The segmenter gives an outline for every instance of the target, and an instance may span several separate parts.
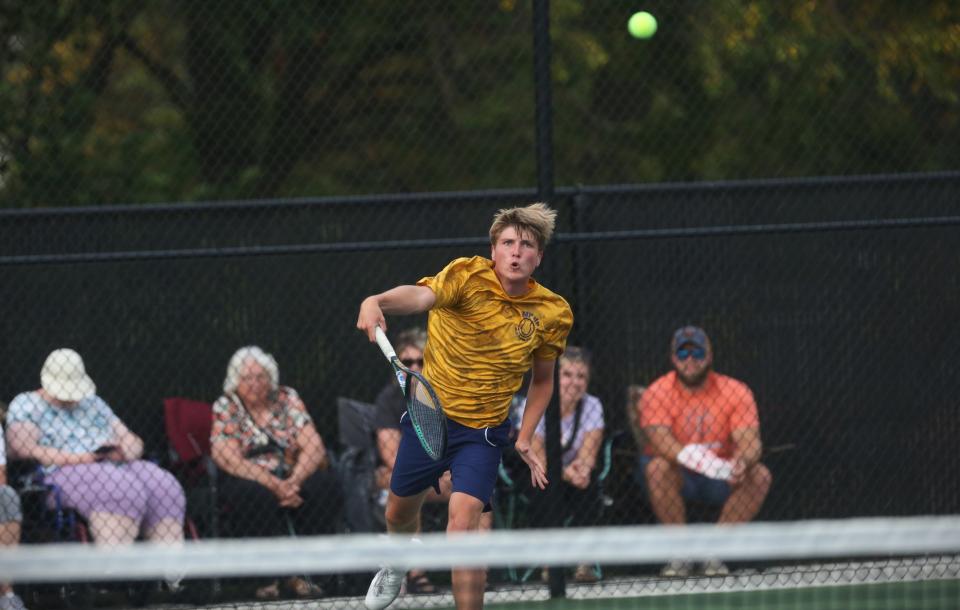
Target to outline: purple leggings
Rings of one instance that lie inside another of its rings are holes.
[[[176,478],[169,472],[148,461],[140,460],[119,465],[105,462],[60,467],[46,477],[46,482],[54,484],[60,488],[63,505],[77,511],[86,519],[92,513],[99,512],[126,516],[136,521],[143,529],[149,529],[162,519],[173,518],[182,523],[185,511],[185,498],[183,490]]]

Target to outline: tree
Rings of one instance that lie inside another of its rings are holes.
[[[531,10],[529,3],[506,0],[497,3],[334,2],[225,0],[132,3],[104,0],[91,7],[74,1],[23,3],[1,0],[0,33],[8,51],[0,61],[0,202],[20,206],[64,205],[528,187],[536,184]],[[660,19],[659,33],[645,42],[628,37],[623,3],[556,0],[551,3],[557,184],[703,180],[948,169],[956,167],[960,9],[943,0],[910,4],[788,1],[659,1],[647,7]]]

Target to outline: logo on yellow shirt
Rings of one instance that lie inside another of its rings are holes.
[[[528,341],[533,337],[537,330],[542,326],[539,318],[531,312],[523,311],[521,319],[516,326],[516,333],[518,338],[524,341]]]

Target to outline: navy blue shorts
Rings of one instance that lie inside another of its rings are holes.
[[[731,491],[730,485],[725,481],[710,478],[682,467],[683,481],[681,495],[686,500],[714,506],[719,506],[725,503]],[[645,473],[646,468],[652,458],[646,455],[641,455],[638,459],[635,475],[635,480],[642,488],[645,494],[649,494]]]
[[[448,419],[448,440],[446,454],[441,460],[435,461],[428,456],[420,444],[406,411],[400,421],[401,438],[390,486],[392,493],[402,497],[413,496],[431,487],[439,491],[439,480],[445,471],[451,470],[453,491],[469,494],[484,503],[484,511],[490,511],[490,502],[497,479],[503,447],[512,445],[514,440],[510,438],[511,424],[509,418],[499,425],[491,428],[474,429]]]

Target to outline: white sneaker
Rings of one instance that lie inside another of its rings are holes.
[[[727,566],[722,562],[718,560],[708,560],[703,567],[703,575],[708,577],[727,576],[730,572]]]
[[[382,610],[391,604],[397,597],[400,593],[405,579],[405,572],[394,568],[385,567],[377,572],[372,581],[368,590],[365,600],[365,606],[370,610]]]
[[[673,578],[674,577],[686,577],[690,575],[691,571],[691,566],[689,562],[677,560],[672,560],[661,569],[661,576]]]

